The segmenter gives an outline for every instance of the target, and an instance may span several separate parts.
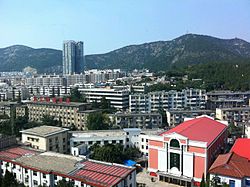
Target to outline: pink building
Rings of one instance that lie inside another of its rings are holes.
[[[202,116],[194,119],[187,120],[174,128],[157,136],[150,136],[149,141],[149,153],[148,168],[151,176],[156,176],[161,181],[173,183],[185,186],[198,186],[204,173],[205,178],[209,168],[218,155],[224,151],[227,138],[227,123],[217,121],[207,116]]]

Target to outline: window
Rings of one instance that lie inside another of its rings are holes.
[[[49,149],[49,151],[52,151],[52,146],[50,146]]]
[[[57,176],[55,174],[54,176],[54,180],[57,180]]]
[[[246,186],[250,186],[250,180],[246,179],[245,182],[245,184]]]
[[[229,186],[231,187],[235,187],[235,180],[229,180]]]
[[[43,178],[46,178],[46,174],[43,173]]]
[[[33,171],[33,175],[36,176],[37,176],[37,172],[35,171]]]
[[[33,182],[34,186],[37,186],[38,185],[38,181],[34,180]]]
[[[172,139],[170,142],[170,147],[174,147],[179,148],[180,146],[179,141],[175,139]]]
[[[144,142],[144,138],[142,138],[141,141]]]
[[[64,139],[63,137],[63,143],[67,142],[66,141],[65,137]]]

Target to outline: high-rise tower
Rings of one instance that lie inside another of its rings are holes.
[[[83,43],[82,41],[76,42],[72,40],[68,40],[63,42],[63,74],[66,75],[70,74],[79,73],[83,72],[84,64],[84,58]]]

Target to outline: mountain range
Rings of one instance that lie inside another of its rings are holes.
[[[119,68],[127,70],[147,68],[153,71],[162,71],[169,70],[174,67],[182,67],[197,64],[211,62],[225,62],[250,61],[250,43],[241,39],[236,38],[232,39],[221,39],[209,36],[193,34],[186,34],[170,41],[160,41],[128,46],[104,54],[86,55],[85,57],[87,69],[97,68],[100,69]],[[28,66],[35,68],[41,73],[57,73],[62,72],[62,51],[58,50],[45,48],[35,49],[21,45],[16,45],[4,48],[0,48],[0,71],[19,71]]]

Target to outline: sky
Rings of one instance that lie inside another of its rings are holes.
[[[233,38],[237,37],[246,40],[250,42],[250,0],[0,0],[0,48],[17,44],[26,45],[35,48],[50,48],[61,49],[63,40],[79,40],[84,41],[84,45],[85,54],[95,54],[108,52],[115,49],[129,45],[162,40],[171,40],[187,33],[191,33],[209,35],[221,38]]]

